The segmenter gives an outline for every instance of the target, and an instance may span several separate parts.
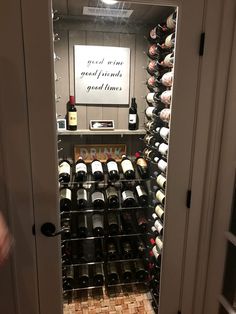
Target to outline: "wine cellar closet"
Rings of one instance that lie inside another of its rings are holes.
[[[64,314],[82,313],[157,313],[161,300],[162,266],[165,261],[162,257],[165,250],[165,217],[169,210],[166,206],[168,175],[168,154],[174,72],[174,66],[176,42],[177,8],[168,6],[102,0],[72,1],[54,0],[52,13],[53,29],[55,83],[55,99],[58,136],[59,210],[62,231],[61,238],[62,291],[64,303]],[[97,296],[104,300],[103,311],[96,311]],[[107,303],[114,298],[118,298],[112,306]]]

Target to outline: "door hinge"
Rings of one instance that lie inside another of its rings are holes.
[[[205,38],[205,32],[203,32],[202,34],[201,32],[200,39],[199,52],[199,56],[203,56],[204,52]]]
[[[33,224],[32,229],[32,233],[35,237],[36,232],[35,234],[35,224]]]
[[[191,206],[191,190],[189,190],[187,191],[186,204],[187,208],[190,208]]]

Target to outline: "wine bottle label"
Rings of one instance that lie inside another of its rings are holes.
[[[147,101],[151,103],[155,102],[154,99],[155,93],[148,93],[146,97]],[[152,77],[148,80],[149,83],[149,81]],[[152,80],[151,81],[152,83]]]
[[[161,80],[162,84],[168,87],[172,86],[173,82],[173,71],[171,71],[166,73],[162,76]]]
[[[175,12],[169,16],[166,21],[166,25],[168,29],[174,29],[176,24],[176,21],[174,17],[176,16],[176,13]]]
[[[60,190],[60,199],[64,199],[65,198],[71,200],[71,194],[72,196],[71,190],[67,188],[64,188]]]
[[[147,195],[147,194],[143,188],[139,185],[136,186],[136,191],[139,197],[143,195]]]
[[[61,162],[59,166],[59,175],[63,173],[68,173],[70,176],[70,172],[71,168],[68,162],[64,161],[65,162]]]
[[[160,129],[160,133],[159,133],[162,138],[166,140],[167,138],[168,140],[169,133],[169,129],[165,127],[163,127]]]
[[[77,197],[78,201],[79,199],[83,199],[87,201],[87,193],[85,189],[78,189],[77,192]]]
[[[165,188],[166,178],[162,175],[161,174],[157,176],[156,181],[158,185],[162,188]]]
[[[174,33],[170,34],[170,35],[166,37],[165,42],[165,46],[168,48],[172,48],[174,46],[175,38],[175,34]]]
[[[146,116],[149,118],[152,118],[153,110],[154,112],[155,107],[151,107],[153,106],[147,108],[145,114],[146,112]]]
[[[93,228],[95,229],[96,228],[103,228],[103,216],[99,214],[94,214],[92,217]]]
[[[81,171],[85,171],[83,172],[87,173],[87,168],[86,164],[82,163],[77,163],[76,166],[76,170],[75,168],[76,173]]]
[[[108,187],[106,190],[107,198],[108,198],[112,196],[118,196],[118,192],[117,192],[116,188],[115,188],[112,186]]]
[[[155,227],[159,234],[162,232],[163,226],[159,220],[156,220],[154,224]]]
[[[168,145],[164,143],[163,143],[161,144],[160,144],[158,149],[161,154],[163,155],[167,155],[168,149]]]
[[[163,243],[161,239],[158,237],[156,237],[155,242],[157,247],[159,251],[161,251],[163,247]]]
[[[102,165],[100,161],[95,160],[95,161],[92,162],[91,165],[92,172],[93,174],[98,171],[98,172],[102,172],[103,174],[103,170]]]
[[[164,58],[163,64],[167,67],[173,67],[174,61],[174,57],[173,53],[169,54]]]
[[[92,193],[91,197],[92,201],[92,203],[97,200],[100,200],[105,201],[103,193],[99,191],[95,191],[97,192]]]
[[[134,169],[131,161],[127,159],[126,159],[121,162],[121,166],[124,174],[125,173],[127,173],[125,172],[131,170],[134,171]]]
[[[70,112],[69,110],[68,115],[68,124],[71,126],[77,126],[77,112]]]
[[[154,214],[153,212],[152,216],[155,221],[158,217],[155,212]]]
[[[116,162],[114,161],[109,161],[107,164],[108,172],[115,171],[119,172],[118,171],[118,167]]]
[[[154,139],[154,136],[152,135],[146,135],[145,138],[145,142],[149,145],[153,137]]]
[[[163,217],[164,212],[161,206],[159,205],[158,204],[155,208],[155,212],[158,216],[158,217],[162,219]]]
[[[116,225],[117,223],[117,219],[116,215],[112,214],[108,215],[108,225]]]
[[[158,163],[158,167],[161,171],[165,172],[167,167],[167,164],[164,160],[160,159]]]
[[[150,38],[154,40],[157,38],[157,27],[153,28],[150,32]]]
[[[171,102],[172,90],[167,90],[163,92],[160,96],[161,101],[166,104],[170,104]]]
[[[135,124],[137,119],[137,115],[135,114],[129,114],[129,123],[134,124]]]
[[[125,200],[129,198],[134,198],[134,195],[132,191],[130,190],[126,190],[122,192],[122,199]]]
[[[161,190],[158,190],[156,193],[156,199],[162,204],[163,204],[165,200],[165,197],[164,192],[163,194]]]
[[[156,82],[156,78],[153,76],[152,76],[148,79],[147,84],[147,85],[153,88],[154,86],[155,88]],[[154,102],[154,98],[153,100],[150,100],[150,102]],[[152,93],[150,94],[155,94],[153,93]]]
[[[169,108],[164,108],[166,109],[162,109],[160,113],[160,119],[165,122],[169,122],[170,121],[171,111]]]
[[[145,159],[143,158],[138,158],[136,163],[138,163],[136,164],[142,167],[147,167],[147,163]]]
[[[155,245],[152,249],[152,251],[154,255],[155,258],[158,259],[160,255],[160,253],[158,251],[156,246]]]

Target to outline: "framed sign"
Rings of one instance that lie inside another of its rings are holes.
[[[102,105],[106,104],[127,105],[129,104],[130,62],[130,48],[100,46],[74,45],[74,62],[75,84],[75,101],[79,104],[98,104]]]
[[[121,161],[123,153],[124,154],[126,154],[126,145],[124,144],[107,144],[93,145],[87,144],[89,145],[83,144],[85,145],[75,145],[74,148],[74,157],[76,161],[80,156],[81,156],[85,162],[89,163],[89,162],[93,161],[94,158],[96,158],[102,162],[105,162],[110,155],[113,158],[117,161]]]

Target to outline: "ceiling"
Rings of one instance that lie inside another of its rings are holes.
[[[58,14],[67,18],[75,19],[77,18],[82,21],[92,21],[96,19],[98,23],[100,18],[102,20],[106,19],[110,22],[117,22],[117,19],[123,19],[125,23],[133,24],[137,24],[154,25],[162,21],[166,17],[174,11],[173,7],[152,5],[143,4],[120,1],[116,4],[111,6],[108,6],[101,2],[101,0],[53,0],[53,9],[58,11]],[[85,6],[99,8],[108,8],[124,10],[133,10],[133,12],[129,18],[100,17],[91,16],[87,16],[83,15],[83,7]]]

